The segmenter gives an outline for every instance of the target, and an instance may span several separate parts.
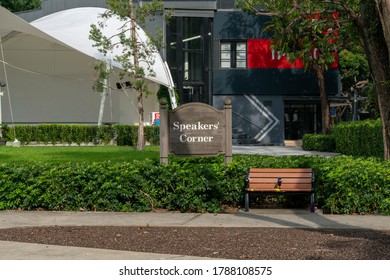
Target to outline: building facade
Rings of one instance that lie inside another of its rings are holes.
[[[321,132],[321,116],[318,86],[314,74],[304,70],[301,65],[293,64],[270,49],[270,34],[265,33],[264,28],[269,18],[249,15],[235,9],[233,0],[218,1],[165,1],[167,6],[174,9],[173,19],[166,27],[166,56],[182,103],[191,102],[206,102],[220,109],[225,98],[233,99],[233,117],[234,143],[245,144],[283,145],[285,140],[301,140],[304,134]],[[329,96],[336,96],[339,92],[339,80],[337,66],[326,73],[326,88]]]
[[[305,133],[316,133],[321,131],[321,116],[319,92],[314,74],[304,70],[300,65],[287,62],[285,58],[270,50],[270,34],[265,33],[264,29],[268,18],[246,14],[234,8],[234,0],[164,0],[164,6],[167,11],[172,11],[170,23],[165,23],[161,17],[156,22],[164,28],[165,49],[161,50],[162,57],[168,62],[181,104],[192,102],[203,102],[221,109],[226,98],[232,99],[233,109],[233,118],[234,144],[284,145],[285,141],[301,139]],[[29,21],[60,10],[83,6],[93,6],[106,7],[105,0],[80,0],[76,1],[52,0],[42,0],[42,10],[17,14],[21,17]],[[336,67],[326,72],[326,89],[329,96],[337,96],[340,90],[338,71]],[[137,0],[136,3],[147,2]]]

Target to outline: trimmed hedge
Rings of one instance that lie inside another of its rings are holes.
[[[314,167],[316,174],[316,189],[317,205],[327,212],[345,214],[359,213],[390,214],[390,162],[385,162],[372,158],[365,159],[340,156],[332,158],[297,156],[277,157],[254,155],[234,155],[233,163],[227,165],[223,164],[223,157],[203,158],[172,158],[169,165],[161,165],[156,161],[149,160],[124,163],[89,163],[47,164],[31,162],[23,164],[0,164],[0,210],[11,209],[22,209],[31,210],[35,209],[75,211],[82,209],[89,211],[149,211],[155,209],[178,210],[184,212],[220,212],[227,206],[237,206],[242,205],[244,178],[249,167],[290,167]]]
[[[75,143],[79,145],[82,143],[107,144],[113,141],[120,145],[137,146],[138,126],[134,125],[128,125],[116,124],[111,126],[107,125],[98,126],[96,125],[79,125],[57,124],[40,124],[38,125],[16,125],[15,127],[17,139],[24,144],[35,142],[47,144],[70,144]],[[155,126],[145,126],[145,140],[149,142],[152,145],[159,145],[159,127]],[[8,128],[7,133],[7,138],[13,141],[14,139],[13,129]]]
[[[344,122],[339,124],[335,126],[333,133],[335,137],[336,145],[336,151],[347,155],[360,156],[372,156],[384,159],[383,158],[384,152],[383,138],[382,131],[382,125],[380,119],[376,120],[368,120],[352,122]]]
[[[335,139],[335,137],[331,134],[305,134],[302,141],[302,149],[304,150],[311,151],[330,152],[334,152],[336,148]]]
[[[352,122],[344,122],[337,124],[331,134],[323,135],[325,134],[305,134],[303,138],[302,149],[304,150],[328,152],[338,152],[346,155],[372,157],[383,159],[384,151],[382,129],[382,125],[380,119],[376,120],[368,120]]]
[[[319,203],[326,212],[341,214],[350,214],[354,213],[363,214],[373,213],[390,215],[390,161],[385,162],[374,158],[359,158],[348,156],[340,156],[326,160],[322,160],[320,165],[316,168],[317,174],[316,182],[318,186],[317,195],[320,199]]]

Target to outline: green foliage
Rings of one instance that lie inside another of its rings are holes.
[[[23,146],[18,148],[2,146],[0,148],[0,163],[13,163],[36,162],[40,162],[54,164],[75,163],[90,162],[99,162],[110,161],[114,163],[129,162],[135,160],[143,160],[148,159],[159,160],[159,146],[148,146],[142,151],[135,150],[135,147],[125,146],[113,146],[109,145],[99,146],[76,146],[74,145],[65,147],[61,145],[53,146],[49,146]]]
[[[351,34],[343,31],[349,28],[347,19],[351,16],[340,5],[331,1],[300,1],[270,0],[236,0],[236,2],[244,11],[263,16],[269,16],[270,20],[266,27],[266,31],[271,31],[272,35],[274,50],[286,55],[291,62],[298,58],[302,61],[306,69],[310,69],[315,66],[320,68],[323,71],[327,70],[334,62],[335,58],[334,54],[342,49],[348,41],[343,40],[342,36]],[[314,48],[320,50],[313,55]]]
[[[9,126],[5,123],[0,123],[0,140],[7,140],[11,139],[9,137],[10,131]]]
[[[0,6],[2,6],[12,12],[17,12],[30,10],[39,8],[41,5],[41,0],[0,0]]]
[[[329,68],[334,68],[337,64],[337,55],[346,45],[352,41],[349,35],[357,33],[349,32],[353,27],[350,10],[346,10],[340,3],[333,1],[296,1],[274,0],[236,0],[237,4],[245,11],[260,16],[266,16],[270,18],[263,30],[271,34],[272,42],[271,49],[280,57],[285,56],[287,60],[293,63],[302,63],[305,70],[310,70],[314,72],[316,76],[319,92],[321,98],[322,126],[322,132],[327,133],[329,129],[329,102],[326,89],[324,74]]]
[[[167,166],[159,164],[158,159],[115,163],[108,161],[103,162],[52,164],[32,162],[13,164],[0,164],[0,210],[11,209],[37,209],[75,211],[82,209],[89,211],[149,211],[155,209],[177,210],[184,212],[220,212],[227,206],[239,207],[242,203],[244,181],[248,167],[268,167],[272,168],[285,167],[291,168],[310,167],[315,168],[316,198],[318,206],[328,212],[344,214],[360,213],[390,214],[390,164],[373,158],[366,159],[341,156],[332,158],[297,156],[277,157],[253,155],[234,155],[233,162],[226,166],[223,162],[223,157],[172,158]]]
[[[383,139],[382,132],[382,125],[380,119],[374,121],[370,120],[361,121],[353,122],[344,122],[339,124],[335,126],[333,133],[336,143],[336,151],[347,155],[360,156],[371,156],[381,158],[383,159],[384,151]]]
[[[117,145],[124,146],[136,146],[138,140],[137,135],[138,137],[138,126],[134,125],[127,125],[117,124],[112,126],[115,132],[115,138]],[[146,126],[144,132],[145,136],[145,140],[152,145],[159,145],[159,126]]]
[[[389,162],[384,162],[374,158],[356,158],[344,156],[340,156],[329,160],[324,160],[317,172],[317,197],[326,212],[341,214],[350,214],[354,213],[365,214],[371,213],[378,214],[390,214],[390,167]]]
[[[93,90],[100,93],[104,92],[107,82],[106,82],[110,75],[110,69],[109,69],[106,61],[97,61],[94,66],[94,70],[96,71],[98,77],[97,78],[93,85]]]
[[[333,135],[334,134],[306,134],[303,136],[302,145],[302,149],[305,150],[310,151],[331,152],[335,152],[336,145],[335,144],[335,139]]]
[[[364,111],[371,113],[378,116],[379,114],[379,110],[377,107],[376,97],[368,63],[367,59],[362,46],[358,45],[351,51],[343,49],[339,54],[339,69],[342,79],[343,89],[343,93],[350,97],[356,87],[357,83],[363,83],[365,84],[363,88],[357,88],[359,97],[366,97],[366,99],[360,101],[359,107]]]
[[[168,110],[172,110],[172,105],[171,100],[169,94],[168,88],[166,86],[160,85],[159,91],[157,93],[157,99],[158,101],[164,98],[167,100],[168,104]],[[174,90],[175,94],[176,100],[179,100],[179,98],[178,94],[176,90]]]
[[[138,24],[143,27],[152,21],[154,16],[163,12],[163,2],[159,0],[155,0],[139,5],[135,5],[133,1],[111,0],[105,1],[110,8],[101,15],[102,21],[96,24],[92,24],[90,31],[89,38],[94,42],[93,46],[98,48],[99,51],[105,56],[114,49],[121,47],[121,53],[115,54],[112,59],[120,64],[121,70],[118,75],[122,79],[126,78],[132,80],[132,88],[137,92],[139,127],[137,137],[137,149],[143,150],[144,146],[143,114],[144,108],[142,100],[145,94],[151,94],[145,77],[150,77],[155,76],[153,68],[154,62],[154,54],[158,52],[159,42],[162,42],[162,36],[158,36],[157,31],[158,27],[155,28],[155,37],[149,35],[147,40],[141,41],[137,35]],[[106,28],[105,19],[118,18],[124,23],[121,27],[117,29],[115,34],[104,35],[104,29]],[[94,68],[99,71],[98,80],[95,84],[96,90],[102,90],[104,79],[110,74],[111,70],[106,68],[101,63]],[[139,64],[142,60],[143,65]]]
[[[26,125],[16,125],[15,127],[17,138],[22,144],[28,144],[32,142],[37,142],[45,144],[70,144],[75,143],[79,145],[83,143],[104,144],[108,144],[112,141],[116,141],[118,145],[125,145],[134,146],[137,144],[138,126],[132,125],[121,125],[119,124],[110,126],[106,125],[99,126],[95,125],[78,125],[56,124],[41,124],[36,126]],[[145,139],[152,145],[159,145],[159,128],[154,126],[147,126],[145,129]],[[7,136],[9,140],[14,140],[13,132],[7,128]]]
[[[117,124],[112,126],[116,132],[116,135],[117,145],[124,146],[134,146],[136,142],[137,134],[137,127],[135,126],[130,126],[121,124]]]
[[[343,86],[347,89],[349,89],[358,81],[369,78],[370,74],[368,62],[364,53],[364,51],[361,47],[355,49],[355,52],[353,52],[346,50],[341,51],[339,54],[340,74],[341,72],[343,82]]]
[[[105,36],[103,31],[105,27],[104,21],[91,25],[90,35],[89,38],[94,41],[94,45],[98,48],[101,53],[105,55],[119,45],[123,47],[123,52],[115,56],[113,59],[121,64],[122,69],[119,75],[122,78],[129,77],[134,79],[133,86],[138,92],[148,92],[147,85],[143,79],[146,75],[146,71],[150,75],[154,75],[152,67],[154,63],[152,53],[156,52],[158,47],[157,42],[161,42],[162,36],[155,35],[159,38],[155,38],[148,33],[150,39],[141,43],[136,35],[135,21],[139,25],[144,26],[152,21],[153,16],[163,11],[163,2],[159,0],[155,0],[141,5],[134,5],[131,1],[109,0],[105,2],[110,8],[100,16],[104,19],[119,17],[124,23],[122,27],[109,37]],[[99,73],[99,80],[97,84],[101,85],[102,81],[108,74],[104,63],[99,62],[95,67]],[[145,69],[139,66],[139,60],[142,60],[147,65]]]
[[[304,150],[328,152],[338,152],[346,155],[359,156],[383,158],[384,151],[383,148],[382,125],[380,119],[376,120],[369,120],[353,122],[344,122],[337,124],[331,134],[304,134],[302,148]]]

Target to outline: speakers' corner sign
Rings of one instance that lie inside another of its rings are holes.
[[[232,159],[232,124],[231,99],[226,99],[223,110],[219,110],[207,104],[195,102],[182,105],[173,110],[168,112],[165,99],[160,101],[160,163],[168,163],[168,153],[179,156],[209,156],[221,154],[225,154],[225,163],[230,163]]]

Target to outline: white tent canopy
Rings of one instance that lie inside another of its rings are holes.
[[[28,23],[7,10],[0,5],[0,37],[2,38],[8,35],[13,32],[18,32],[28,34],[39,37],[43,39],[51,39],[56,40],[49,36],[49,35],[34,27]],[[59,43],[58,41],[55,43]]]
[[[32,22],[31,24],[35,27],[61,42],[66,46],[74,49],[94,58],[105,60],[107,58],[103,56],[93,44],[94,42],[89,39],[89,35],[92,24],[98,25],[99,22],[104,22],[103,34],[108,37],[118,33],[125,23],[118,18],[113,17],[109,19],[104,19],[100,16],[107,10],[103,8],[78,8],[66,10],[49,15]],[[171,84],[168,72],[162,59],[157,51],[151,55],[154,63],[152,72],[146,71],[146,78],[156,83],[171,87]],[[139,26],[137,28],[137,35],[140,42],[146,42],[149,38]],[[118,47],[114,49],[111,57],[123,54],[123,47],[119,45]],[[113,61],[112,65],[119,68],[122,66],[117,62]],[[147,64],[141,62],[141,66],[147,69]]]
[[[96,112],[89,108],[97,109],[100,101],[96,93],[92,92],[92,85],[96,78],[93,68],[94,60],[99,59],[107,59],[94,47],[92,42],[89,38],[90,25],[103,21],[100,15],[107,10],[102,8],[79,8],[67,10],[52,14],[35,21],[30,24],[0,6],[0,31],[1,45],[4,51],[4,56],[0,54],[0,80],[4,81],[8,77],[7,89],[15,100],[12,104],[17,122],[93,122],[96,118]],[[153,72],[146,72],[146,78],[151,84],[164,85],[173,90],[173,85],[169,70],[157,51],[153,55]],[[110,109],[106,107],[106,115],[111,112],[111,122],[130,122],[136,117],[122,118],[123,112],[127,110],[121,97],[113,95],[110,104]],[[114,17],[105,21],[104,35],[116,34],[124,23]],[[148,40],[147,36],[141,28],[137,28],[138,36],[141,40]],[[155,97],[153,101],[149,101],[151,107],[146,113],[156,110]],[[111,59],[122,52],[120,46],[111,55]],[[112,66],[120,68],[120,64],[114,61],[110,61]],[[113,76],[113,82],[118,82],[119,78]],[[45,110],[41,108],[46,105]],[[85,105],[89,106],[87,111]]]

